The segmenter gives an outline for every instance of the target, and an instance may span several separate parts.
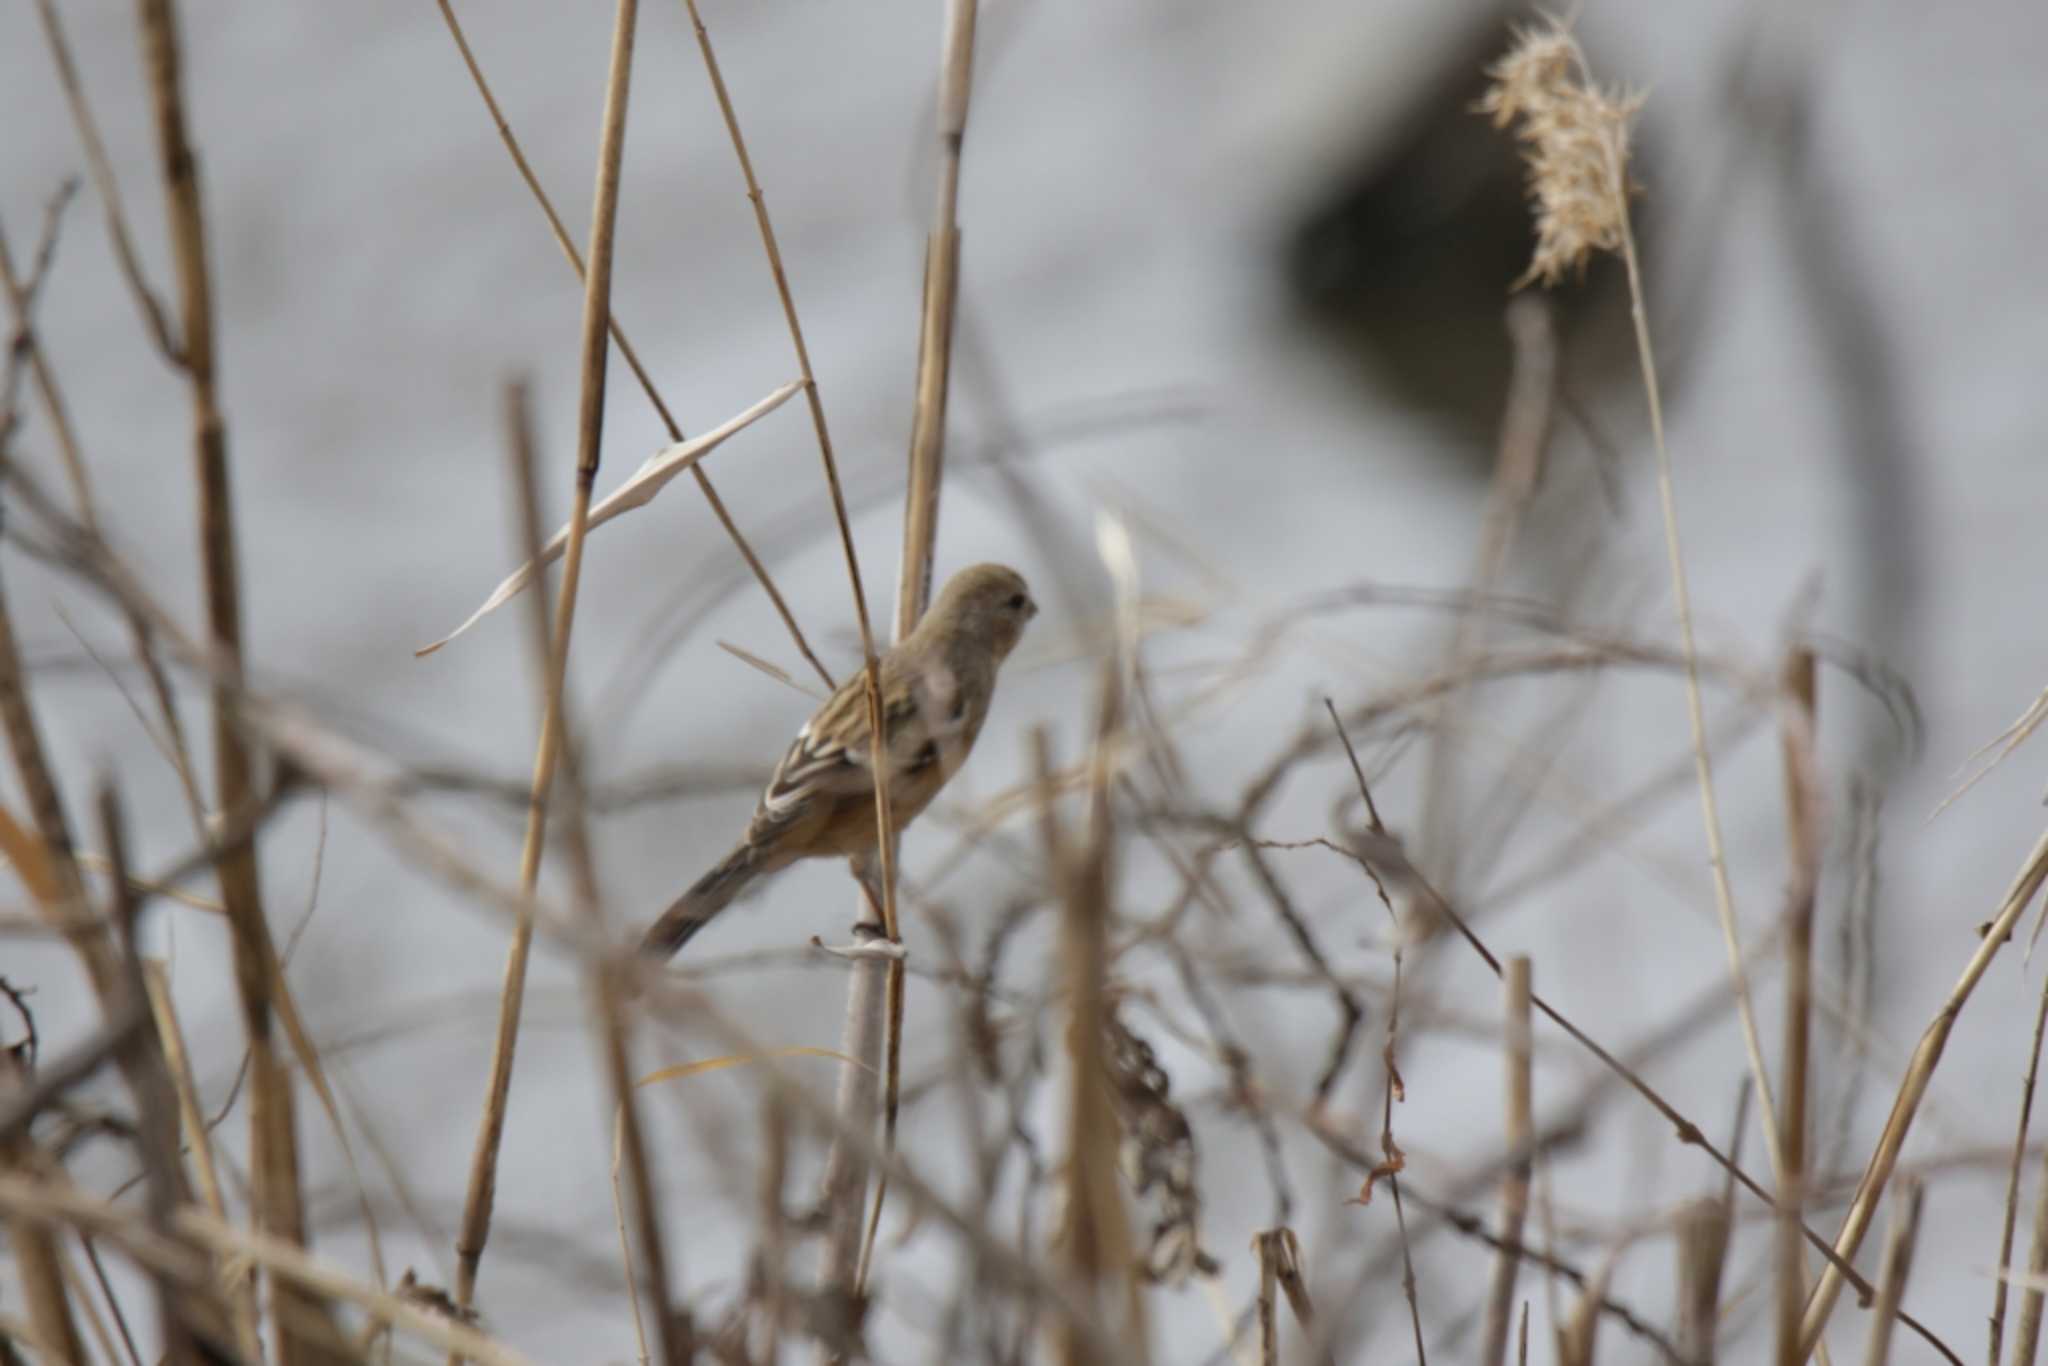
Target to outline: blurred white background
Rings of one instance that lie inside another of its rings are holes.
[[[1580,24],[1603,78],[1645,90],[1641,204],[1659,340],[1671,353],[1671,447],[1702,644],[1767,668],[1804,594],[1821,629],[1869,649],[1912,684],[1925,730],[1916,753],[1834,674],[1823,683],[1838,847],[1852,768],[1887,781],[1863,1091],[1849,1161],[1875,1134],[1907,1055],[2042,823],[2043,759],[2027,750],[1937,820],[1927,820],[1963,761],[2048,684],[2040,585],[2048,572],[2048,20],[2023,2],[1587,6]],[[949,449],[960,462],[942,514],[940,569],[1009,558],[1049,607],[1011,667],[962,804],[1025,773],[1024,735],[1046,723],[1066,755],[1082,745],[1093,696],[1091,621],[1108,603],[1087,562],[1093,505],[1124,507],[1196,551],[1141,536],[1147,589],[1200,610],[1195,626],[1156,639],[1169,694],[1174,668],[1235,655],[1284,607],[1362,581],[1456,587],[1476,547],[1499,393],[1480,382],[1446,414],[1418,406],[1303,300],[1297,251],[1305,225],[1379,165],[1405,119],[1483,123],[1421,100],[1505,41],[1487,11],[1387,1],[1266,5],[989,3],[984,9],[960,209],[965,244]],[[500,387],[528,375],[544,435],[549,508],[565,510],[574,454],[579,288],[500,146],[429,3],[187,7],[184,37],[220,311],[223,379],[255,676],[335,708],[354,734],[518,790],[537,717],[522,617],[502,613],[440,655],[411,657],[470,611],[513,561]],[[779,235],[849,488],[869,496],[855,527],[879,609],[897,570],[941,6],[707,1],[706,15]],[[281,941],[313,902],[291,977],[364,1137],[392,1266],[452,1276],[451,1240],[473,1137],[507,926],[398,863],[340,803],[300,803],[263,846],[267,901]],[[571,682],[600,786],[662,768],[721,780],[687,799],[610,809],[598,825],[606,902],[622,925],[651,915],[737,834],[761,774],[810,705],[717,649],[727,639],[804,675],[801,660],[687,479],[590,543]],[[686,429],[725,419],[797,373],[739,176],[680,4],[644,7],[626,161],[614,307]],[[625,1360],[608,1179],[609,1114],[583,1021],[577,972],[545,949],[537,961],[481,1306],[492,1325],[542,1361]],[[198,620],[187,397],[154,356],[117,272],[89,185],[72,208],[36,323],[66,387],[109,527],[169,601]],[[1689,787],[1679,787],[1630,848],[1485,926],[1496,947],[1534,955],[1537,986],[1582,1026],[1615,1045],[1642,1035],[1725,971]],[[1574,601],[1651,639],[1675,642],[1639,389],[1626,362],[1583,381],[1616,449],[1604,484],[1582,428],[1562,423],[1516,588]],[[119,775],[144,867],[162,866],[190,840],[173,776],[57,610],[104,654],[124,649],[117,620],[10,548],[0,562],[81,817],[94,769]],[[1185,736],[1196,785],[1225,804],[1325,695],[1354,700],[1430,670],[1445,622],[1412,611],[1319,619]],[[462,17],[506,113],[579,239],[585,232],[610,13],[593,5],[464,6]],[[817,454],[800,402],[721,449],[706,465],[835,673],[859,655]],[[735,1291],[751,1183],[714,1163],[748,1150],[745,1077],[724,1074],[665,1089],[658,1104],[678,1294],[711,1302]],[[2009,1141],[2039,967],[2003,956],[1964,1015],[1909,1158],[1996,1151]],[[0,213],[18,260],[45,202],[84,162],[32,7],[0,13]],[[98,0],[63,6],[152,279],[171,281],[132,11]],[[1979,1352],[1992,1284],[2003,1159],[1935,1186],[1909,1306],[1967,1358]],[[1574,1220],[1664,1207],[1719,1188],[1707,1165],[1629,1101],[1554,1168],[1561,1208]],[[1397,1117],[1419,1188],[1491,1150],[1499,1061],[1491,1042],[1420,1036],[1404,1055],[1410,1098]],[[1257,1146],[1213,1100],[1220,1074],[1187,1049],[1168,1049],[1177,1094],[1194,1104],[1211,1195],[1208,1234],[1234,1305],[1256,1279],[1244,1240],[1271,1217]],[[1570,731],[1570,780],[1610,800],[1683,753],[1683,698],[1669,677],[1605,691]],[[158,917],[204,1090],[223,1099],[239,1035],[218,922],[182,909]],[[1737,906],[1760,935],[1775,913],[1785,866],[1773,745],[1751,740],[1723,766]],[[1358,1179],[1301,1145],[1294,1217],[1326,1294],[1391,1234],[1391,1210],[1338,1204]],[[698,942],[708,956],[837,935],[850,894],[837,869],[794,872]],[[887,1360],[925,1359],[934,1309],[957,1267],[941,1233],[889,1246],[874,1332]],[[840,1025],[837,973],[750,971],[718,990],[764,1039],[832,1047]],[[1386,924],[1352,870],[1287,856],[1325,945],[1352,970],[1384,972]],[[1237,1024],[1262,1054],[1299,1052],[1275,1091],[1304,1097],[1328,1045],[1322,1000],[1250,996]],[[83,1037],[92,1016],[67,954],[37,940],[0,945],[0,973],[34,988],[47,1047]],[[1724,1133],[1743,1061],[1724,1025],[1651,1070],[1710,1131]],[[301,1112],[323,1254],[361,1266],[362,1235],[332,1133],[309,1099]],[[1425,1314],[1446,1333],[1474,1308],[1482,1252],[1438,1235],[1422,1257]],[[666,439],[623,365],[613,363],[601,491]],[[434,810],[510,878],[520,813],[513,801],[438,800]],[[1443,948],[1417,986],[1476,1021],[1493,1016],[1497,988],[1462,949]],[[1162,1297],[1159,1359],[1209,1359],[1219,1342],[1193,1289]],[[1298,778],[1264,834],[1324,832],[1337,768]],[[996,452],[1017,466],[1056,514],[1064,541],[1050,546],[1018,517],[1008,486],[968,460]],[[1380,1016],[1336,1101],[1362,1134],[1377,1134]],[[1656,1315],[1669,1303],[1668,1246],[1640,1251],[1615,1292]],[[1591,1065],[1541,1029],[1538,1105],[1572,1094]],[[1367,1289],[1373,1359],[1401,1359],[1406,1320],[1392,1284]],[[1480,862],[1510,877],[1556,835],[1541,814]],[[994,865],[941,895],[965,923],[1006,897]],[[1415,753],[1381,797],[1395,828],[1413,832]],[[958,1144],[943,1104],[906,1119],[905,1145]],[[913,877],[950,842],[937,820],[911,834]],[[1131,868],[1123,893],[1155,912],[1171,885]],[[53,477],[47,430],[33,419],[25,459]],[[913,983],[912,1030],[951,1018]],[[396,1192],[368,1148],[384,1145],[414,1184]],[[912,1036],[910,1067],[942,1057],[944,1041]],[[1772,115],[1769,91],[1800,102],[1804,123]],[[1856,870],[1837,847],[1827,903]],[[1863,1315],[1837,1315],[1843,1344],[1861,1343]]]

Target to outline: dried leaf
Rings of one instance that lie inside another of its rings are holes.
[[[787,383],[724,424],[690,440],[669,446],[650,457],[626,482],[589,511],[587,526],[593,529],[627,511],[650,502],[668,482],[697,463],[722,442],[780,406],[804,386],[801,380]],[[568,529],[565,525],[545,544],[538,562],[529,562],[502,581],[483,605],[449,635],[415,651],[417,657],[432,653],[464,633],[531,583],[541,569],[560,557],[567,545]]]
[[[859,1061],[835,1050],[809,1046],[791,1046],[753,1054],[728,1055],[661,1068],[637,1080],[636,1088],[703,1074],[733,1066],[747,1065],[773,1058],[810,1056],[827,1058],[863,1067]]]
[[[1405,1170],[1405,1154],[1399,1146],[1389,1141],[1386,1150],[1386,1156],[1368,1174],[1359,1194],[1347,1203],[1368,1205],[1372,1198],[1375,1186],[1380,1180],[1398,1175]]]

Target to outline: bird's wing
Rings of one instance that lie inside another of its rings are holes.
[[[872,790],[870,730],[864,672],[847,679],[799,731],[774,773],[761,802],[764,813],[778,814],[815,795],[856,795]],[[922,670],[907,678],[890,666],[897,661],[885,659],[882,682],[885,704],[883,721],[890,774],[914,771],[936,762],[939,750],[957,735],[965,723],[964,695],[950,670]]]

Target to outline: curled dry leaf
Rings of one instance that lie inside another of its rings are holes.
[[[1386,1142],[1386,1154],[1381,1161],[1369,1171],[1358,1196],[1354,1197],[1349,1203],[1368,1206],[1372,1198],[1375,1186],[1380,1180],[1396,1176],[1405,1170],[1405,1152],[1389,1137]]]
[[[722,442],[776,409],[803,387],[802,380],[785,383],[748,409],[718,427],[689,440],[671,445],[651,456],[621,486],[590,510],[587,525],[591,530],[631,509],[648,504],[667,483],[699,462]],[[501,582],[486,601],[471,616],[447,636],[415,651],[416,656],[430,655],[465,632],[527,587],[544,567],[560,557],[568,542],[568,527],[562,527],[546,542],[537,561],[530,561]]]
[[[1200,1228],[1202,1202],[1197,1180],[1198,1155],[1193,1131],[1183,1111],[1170,1099],[1171,1081],[1148,1042],[1133,1033],[1114,1009],[1104,1021],[1105,1060],[1121,1130],[1120,1162],[1149,1235],[1141,1254],[1143,1274],[1150,1280],[1178,1286],[1192,1276],[1215,1274],[1219,1264],[1201,1247]]]

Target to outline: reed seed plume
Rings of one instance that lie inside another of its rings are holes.
[[[1514,125],[1514,136],[1523,146],[1530,197],[1534,205],[1537,246],[1530,265],[1514,286],[1557,284],[1568,273],[1582,273],[1593,253],[1621,251],[1630,126],[1643,101],[1641,95],[1604,91],[1591,81],[1579,42],[1560,20],[1517,29],[1510,52],[1487,71],[1494,82],[1475,108],[1502,130]]]

